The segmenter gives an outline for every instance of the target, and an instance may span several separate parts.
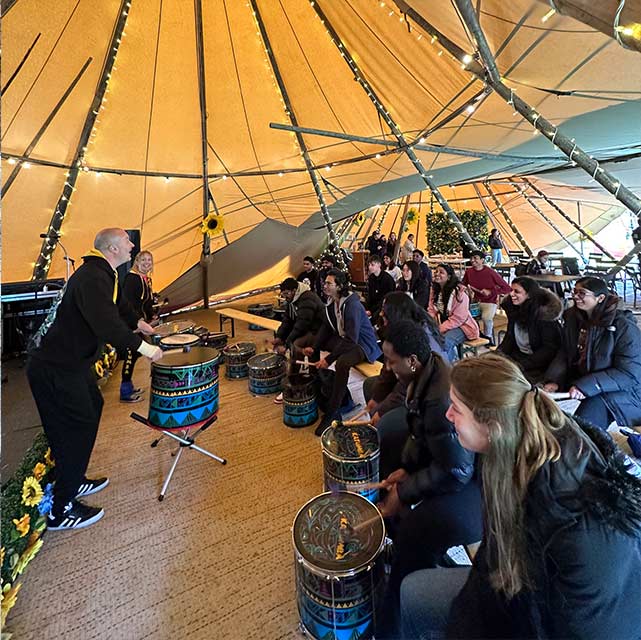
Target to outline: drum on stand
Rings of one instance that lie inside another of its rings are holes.
[[[299,374],[295,374],[287,377],[284,381],[283,386],[283,421],[285,425],[292,427],[305,427],[314,423],[318,418],[318,408],[316,400],[315,380],[309,376]]]
[[[166,354],[160,361],[151,363],[151,389],[148,421],[149,425],[161,429],[186,429],[205,421],[217,413],[219,406],[219,384],[218,373],[220,354],[217,350],[205,347],[195,347],[191,351]]]
[[[376,506],[359,495],[349,492],[323,493],[311,500],[300,509],[294,521],[292,532],[295,560],[297,602],[302,630],[317,640],[349,640],[354,638],[367,639],[374,637],[377,615],[384,588],[384,565],[381,553],[384,547],[385,529],[383,519]]]
[[[165,338],[171,335],[191,332],[195,328],[195,323],[189,320],[181,320],[183,321],[167,322],[159,325],[155,327],[155,334],[152,335],[153,344],[159,345],[161,339]]]
[[[226,378],[245,378],[249,376],[249,371],[247,363],[250,358],[256,354],[256,344],[249,342],[239,342],[227,346],[222,350],[226,365]]]
[[[160,339],[159,344],[162,350],[181,349],[190,349],[200,344],[201,342],[199,336],[188,333],[178,334],[168,336]]]
[[[280,354],[274,353],[264,353],[251,357],[248,362],[249,382],[249,389],[251,393],[258,395],[265,395],[279,392],[282,387],[282,381],[286,374],[286,358]]]
[[[264,303],[262,304],[253,305],[248,307],[248,313],[259,316],[269,318],[274,318],[273,304]],[[255,324],[249,322],[249,329],[253,331],[261,331],[265,329],[265,328]]]
[[[329,427],[323,432],[321,439],[324,473],[324,489],[330,491],[343,490],[358,493],[375,504],[378,497],[378,490],[370,488],[371,483],[379,483],[379,462],[380,452],[376,428],[366,424],[344,425],[340,423],[334,427]]]

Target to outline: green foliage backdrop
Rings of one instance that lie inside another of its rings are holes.
[[[432,255],[459,253],[461,250],[460,237],[458,232],[443,212],[429,212],[427,215],[426,236],[428,252]],[[457,214],[463,225],[476,242],[480,249],[487,251],[489,246],[488,241],[489,231],[487,214],[483,211],[464,210]]]

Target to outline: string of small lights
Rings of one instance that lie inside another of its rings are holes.
[[[65,180],[61,195],[56,205],[49,225],[33,270],[32,280],[41,280],[46,278],[50,268],[53,254],[60,238],[62,225],[71,203],[72,196],[76,189],[76,184],[81,171],[88,171],[85,160],[85,155],[90,145],[94,143],[97,132],[96,126],[100,121],[99,116],[108,101],[107,95],[110,91],[109,87],[111,80],[112,72],[116,69],[115,64],[117,54],[121,43],[126,34],[124,31],[131,6],[131,0],[122,0],[117,18],[100,78],[98,82],[92,103],[87,114],[76,151],[70,168],[65,174]],[[99,178],[102,174],[97,172],[95,177]],[[28,168],[27,163],[23,163],[23,168]]]
[[[381,118],[385,122],[403,150],[413,164],[417,172],[436,198],[453,225],[462,237],[466,243],[476,248],[476,244],[442,194],[433,179],[433,175],[429,174],[407,141],[393,118],[359,68],[354,58],[320,7],[317,1],[311,0],[310,5],[325,28],[327,34],[331,41],[337,48],[359,84],[367,94]],[[470,64],[474,59],[468,55],[463,62],[464,65]]]

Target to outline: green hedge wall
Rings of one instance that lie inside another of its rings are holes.
[[[458,253],[461,251],[460,236],[458,232],[443,212],[428,212],[426,238],[429,255]],[[457,214],[463,225],[475,241],[479,248],[486,251],[489,249],[488,240],[489,235],[488,218],[487,214],[483,211],[464,210]]]

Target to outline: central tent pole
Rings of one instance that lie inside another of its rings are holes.
[[[530,257],[533,257],[533,253],[531,249],[502,204],[492,190],[489,184],[485,183],[484,185],[488,193],[494,202],[497,208],[503,216],[506,222],[516,237],[518,241],[522,246]]]

